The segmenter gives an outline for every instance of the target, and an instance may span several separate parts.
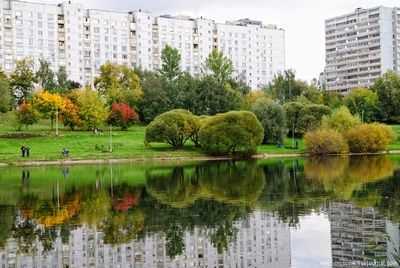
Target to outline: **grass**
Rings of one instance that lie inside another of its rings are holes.
[[[127,158],[154,158],[185,157],[192,158],[197,157],[206,156],[202,150],[195,147],[192,143],[188,142],[182,150],[176,150],[167,144],[159,143],[153,143],[147,146],[144,143],[145,127],[140,125],[133,126],[127,131],[119,131],[115,130],[112,132],[113,152],[109,153],[109,132],[104,129],[104,134],[100,135],[96,135],[91,132],[77,131],[70,131],[64,128],[60,128],[59,132],[59,136],[55,136],[55,131],[50,129],[50,122],[47,120],[43,120],[27,129],[16,132],[7,114],[0,114],[0,162],[11,164],[18,162],[31,161],[47,161],[65,159],[61,155],[62,148],[68,148],[70,152],[69,160],[94,159]],[[278,148],[275,144],[260,145],[258,149],[258,153],[283,154],[304,153],[306,150],[302,139],[297,139],[299,147],[298,149],[291,149],[295,142],[290,138],[285,140],[282,148]],[[396,132],[396,139],[390,144],[389,150],[400,150],[400,125],[392,126]],[[28,145],[31,149],[29,158],[22,158],[20,149],[22,145]],[[19,138],[8,138],[4,136],[18,134]],[[33,137],[25,136],[25,134],[32,135]]]

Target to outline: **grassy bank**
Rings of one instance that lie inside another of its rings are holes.
[[[70,131],[64,128],[60,128],[59,132],[59,136],[55,136],[55,130],[50,130],[50,121],[44,120],[26,129],[24,128],[20,131],[15,131],[5,116],[0,114],[0,162],[11,164],[18,162],[37,161],[48,161],[64,159],[61,155],[61,150],[65,147],[70,150],[70,155],[69,160],[94,159],[143,158],[196,157],[206,156],[202,150],[197,148],[190,142],[181,150],[175,150],[170,145],[159,143],[153,143],[147,147],[144,143],[145,126],[133,126],[127,131],[120,131],[116,130],[112,131],[112,136],[113,151],[109,153],[110,134],[108,130],[104,129],[102,135],[97,135],[91,132],[77,131]],[[281,149],[274,145],[261,145],[258,149],[259,153],[283,154],[304,153],[305,149],[303,141],[299,139],[299,149],[289,149],[296,143],[291,139],[287,139]],[[31,149],[29,158],[22,158],[20,149],[22,145],[28,145]],[[391,150],[400,150],[400,142],[398,135],[395,141],[389,146]],[[394,126],[397,136],[400,130],[400,126]],[[23,134],[32,135],[36,137],[24,137]],[[10,134],[12,137],[5,137]]]

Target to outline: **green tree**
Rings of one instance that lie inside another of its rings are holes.
[[[159,115],[146,127],[145,141],[146,143],[155,142],[164,142],[172,145],[176,149],[181,149],[188,139],[190,139],[194,133],[196,129],[195,117],[187,110],[173,110]]]
[[[285,111],[282,106],[271,101],[266,98],[262,98],[252,105],[251,110],[256,116],[262,125],[264,129],[264,138],[263,143],[280,143],[282,144],[287,134],[288,130],[286,126],[286,118]]]
[[[17,103],[20,104],[24,101],[34,88],[35,76],[33,69],[33,59],[25,58],[17,61],[16,66],[13,72],[10,77],[11,81],[11,85],[13,92],[16,97]]]
[[[11,107],[11,92],[10,81],[8,77],[1,71],[0,72],[0,112],[3,113],[9,111]]]
[[[263,141],[264,135],[263,127],[252,112],[244,111],[234,111],[223,114],[220,114],[208,119],[204,125],[200,130],[199,137],[201,146],[207,153],[215,155],[240,154],[247,155],[257,152],[257,146]]]
[[[330,115],[331,111],[332,110],[328,107],[324,105],[310,104],[312,105],[307,105],[299,111],[299,131],[304,134],[306,131],[318,128],[321,124],[323,115]]]
[[[232,61],[230,59],[223,55],[223,52],[216,49],[213,49],[211,53],[208,56],[205,63],[206,71],[211,73],[213,77],[217,80],[219,84],[223,85],[231,79],[234,70]]]
[[[51,91],[56,91],[57,87],[57,85],[55,79],[55,74],[53,70],[51,69],[50,62],[44,59],[39,59],[40,66],[35,75],[35,78],[37,82],[44,90]]]
[[[343,134],[345,134],[348,130],[357,125],[361,124],[361,121],[358,115],[353,116],[349,110],[346,106],[341,106],[340,108],[334,109],[330,115],[327,115],[323,116],[322,121],[322,125],[324,128],[328,128],[333,129]]]
[[[287,123],[286,124],[290,131],[291,135],[295,135],[294,134],[293,132],[298,133],[299,131],[300,112],[305,106],[306,105],[300,102],[288,102],[283,105],[283,107],[285,111]]]
[[[70,89],[68,86],[68,76],[65,67],[60,67],[57,73],[56,72],[57,82],[57,91],[60,92],[64,93],[70,90]]]
[[[181,56],[178,50],[178,49],[172,47],[168,45],[167,45],[162,49],[161,53],[162,67],[160,71],[161,75],[170,81],[174,80],[181,75],[182,72],[180,66],[181,60]]]
[[[377,118],[381,121],[389,123],[400,123],[400,75],[394,71],[388,71],[387,73],[375,80],[370,89],[378,94],[378,109]]]
[[[92,130],[90,129],[101,127],[104,123],[106,119],[108,114],[108,110],[106,105],[99,93],[89,88],[85,88],[85,89],[77,91],[77,103],[80,108],[78,113],[80,118],[83,122],[82,127],[87,130]]]
[[[358,88],[351,91],[348,95],[344,97],[344,104],[348,107],[352,114],[358,114],[363,122],[371,122],[375,117],[375,113],[378,102],[378,94],[368,89],[362,88]]]
[[[264,89],[266,93],[266,96],[271,98],[271,99],[276,101],[281,104],[288,102],[293,101],[299,96],[308,88],[308,84],[306,82],[302,81],[296,79],[294,70],[289,69],[284,71],[283,73],[279,73],[275,75],[273,79]]]

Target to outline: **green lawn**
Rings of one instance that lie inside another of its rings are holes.
[[[170,145],[159,143],[153,143],[147,147],[144,143],[144,137],[145,127],[139,125],[131,127],[128,131],[113,131],[112,138],[114,149],[112,153],[108,152],[110,135],[106,128],[102,135],[96,135],[91,132],[77,131],[69,131],[64,128],[60,129],[59,136],[55,136],[55,131],[50,129],[50,121],[44,120],[32,126],[27,130],[17,131],[11,126],[9,118],[4,114],[0,114],[0,136],[8,134],[19,133],[38,134],[40,137],[26,139],[13,139],[0,137],[0,162],[11,164],[22,161],[42,161],[64,159],[61,155],[61,150],[65,147],[69,149],[71,154],[68,159],[76,160],[81,159],[99,159],[122,158],[149,158],[160,157],[164,158],[171,157],[193,157],[206,156],[202,150],[195,147],[192,143],[188,143],[182,150],[174,150]],[[260,145],[258,149],[259,153],[283,154],[294,153],[304,153],[305,149],[304,144],[302,139],[297,139],[299,145],[299,149],[290,149],[295,143],[291,138],[286,139],[282,148],[277,148],[276,144]],[[400,150],[400,125],[393,126],[396,132],[396,138],[390,146],[391,150]],[[27,145],[32,149],[30,158],[21,158],[20,146]]]

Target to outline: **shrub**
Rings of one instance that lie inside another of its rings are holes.
[[[390,143],[394,137],[394,133],[391,127],[384,124],[376,123],[370,124],[363,124],[356,126],[349,130],[346,136],[350,151],[350,152],[355,153],[373,153],[385,150]]]
[[[194,116],[188,111],[184,110],[177,109],[158,115],[146,128],[145,141],[146,143],[155,142],[163,142],[171,144],[174,148],[178,149],[182,148],[188,139],[192,137],[196,129],[196,124]]]
[[[130,107],[125,103],[114,103],[112,107],[107,120],[108,124],[115,126],[121,127],[122,130],[126,130],[129,126],[133,125],[134,123],[138,118],[138,116],[134,109]]]
[[[248,155],[256,152],[257,147],[262,141],[264,136],[263,127],[252,112],[244,111],[233,111],[226,113],[217,115],[209,119],[200,130],[199,136],[200,142],[206,152],[213,155],[240,154]]]
[[[320,127],[323,115],[328,115],[331,113],[331,109],[325,105],[311,104],[312,105],[307,105],[302,109],[300,110],[299,115],[299,120],[298,124],[300,133],[304,133],[310,130],[316,129]]]
[[[262,125],[264,129],[264,136],[263,143],[283,143],[288,131],[286,125],[286,118],[285,111],[282,106],[271,101],[263,97],[251,106],[251,110],[256,116]]]
[[[354,116],[350,113],[349,109],[345,106],[342,106],[332,111],[331,115],[327,116],[323,116],[322,121],[322,127],[325,128],[329,128],[334,129],[338,131],[343,134],[345,133],[351,128],[362,123],[358,116]]]
[[[314,155],[337,154],[345,153],[349,150],[346,142],[341,133],[335,130],[331,129],[318,129],[316,130],[308,131],[304,137],[304,141],[307,148],[310,153]]]

